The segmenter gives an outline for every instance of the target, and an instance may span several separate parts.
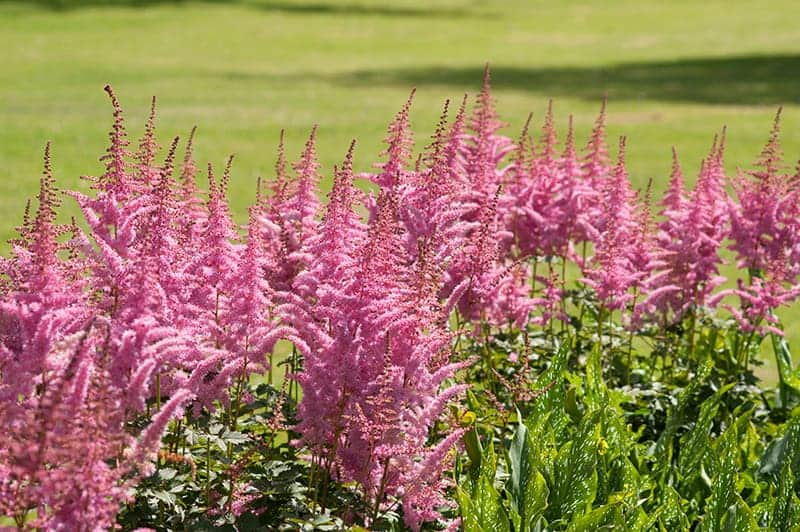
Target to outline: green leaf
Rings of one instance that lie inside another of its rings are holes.
[[[509,490],[512,508],[520,520],[517,530],[528,531],[533,520],[540,516],[547,506],[547,499],[549,492],[544,477],[534,466],[534,446],[531,440],[530,434],[525,424],[520,422],[512,440],[509,456],[511,464],[511,475],[509,479]]]
[[[165,491],[153,491],[151,493],[154,498],[168,505],[169,506],[173,506],[176,502],[177,499],[175,495],[169,492]]]
[[[553,483],[548,510],[548,514],[554,519],[569,520],[576,511],[590,508],[595,498],[597,486],[597,441],[595,441],[595,428],[598,417],[598,411],[586,416],[583,421],[579,432],[574,439],[566,444],[560,451],[555,463]]]
[[[734,384],[730,384],[720,388],[717,392],[702,403],[697,420],[691,430],[680,439],[680,454],[678,462],[678,467],[684,479],[694,479],[699,472],[701,463],[710,446],[708,436],[718,412],[722,397]]]
[[[685,423],[689,416],[689,409],[692,398],[709,377],[713,368],[713,360],[707,359],[705,363],[699,368],[696,375],[679,395],[675,406],[671,408],[663,431],[660,435],[653,450],[653,454],[663,471],[671,470],[672,458],[672,447],[673,441],[680,427]]]
[[[790,423],[783,436],[775,440],[767,447],[760,460],[760,465],[758,473],[763,476],[769,476],[776,478],[781,471],[788,466],[796,477],[800,468],[800,417],[797,417]]]
[[[780,399],[780,406],[785,406],[789,401],[789,397],[791,393],[800,394],[800,372],[792,370],[792,357],[788,343],[784,337],[773,332],[770,335],[777,366],[780,385],[778,398]]]
[[[749,531],[756,532],[760,529],[755,519],[752,511],[743,499],[738,495],[734,495],[735,501],[729,508],[725,520],[725,528],[726,532],[742,532]]]
[[[479,468],[482,461],[482,456],[483,450],[478,435],[477,430],[474,426],[465,434],[463,439],[468,456],[470,460],[470,468]]]
[[[567,530],[569,532],[591,532],[601,530],[621,530],[625,528],[625,523],[618,504],[610,504],[599,507],[584,515],[580,516],[571,522]]]
[[[690,528],[689,521],[682,506],[683,499],[673,487],[665,484],[662,488],[662,495],[661,504],[654,513],[654,517],[664,530],[686,530]]]
[[[244,443],[248,441],[248,436],[240,432],[236,431],[227,431],[222,435],[222,439],[233,444],[239,444]]]
[[[770,530],[782,532],[787,532],[796,528],[800,523],[800,513],[793,488],[795,482],[795,478],[788,464],[784,464],[784,466],[778,480],[777,493],[771,512],[769,524]]]
[[[730,508],[735,502],[736,488],[735,484],[737,475],[736,460],[736,455],[738,451],[737,426],[733,423],[718,440],[716,455],[718,463],[718,472],[714,480],[711,494],[706,505],[706,511],[702,519],[701,526],[701,531],[718,531],[727,529],[725,523],[729,518],[728,513]]]
[[[482,475],[474,486],[472,496],[459,486],[457,492],[462,520],[462,525],[464,532],[510,532],[510,522],[503,508],[500,495],[493,485],[493,480]]]
[[[173,479],[177,474],[177,470],[170,468],[164,468],[159,469],[158,473],[159,479],[167,481]]]

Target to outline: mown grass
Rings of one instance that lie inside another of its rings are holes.
[[[540,121],[550,97],[555,100],[558,123],[563,128],[572,112],[582,141],[606,92],[609,97],[609,135],[628,135],[628,164],[634,182],[641,187],[652,177],[658,190],[663,189],[670,164],[670,146],[676,145],[689,175],[695,173],[714,133],[728,125],[728,167],[730,172],[753,161],[765,140],[776,108],[784,105],[784,146],[789,160],[800,158],[800,27],[796,23],[800,8],[793,0],[752,3],[727,1],[613,2],[478,1],[254,0],[162,1],[152,0],[0,0],[0,48],[5,52],[0,79],[0,209],[4,214],[0,240],[5,241],[21,218],[26,198],[35,193],[45,141],[52,140],[57,180],[63,188],[83,187],[78,176],[101,171],[97,159],[105,147],[111,112],[101,86],[111,82],[122,100],[133,134],[140,134],[151,94],[158,96],[161,143],[198,125],[198,160],[222,163],[229,152],[237,154],[231,192],[235,212],[242,222],[258,175],[270,176],[279,129],[286,128],[289,153],[298,153],[312,124],[319,123],[319,152],[326,169],[340,160],[352,137],[359,139],[356,166],[363,171],[378,155],[386,124],[413,86],[419,88],[412,116],[422,142],[433,129],[443,101],[477,91],[484,62],[491,62],[499,108],[514,136],[531,110]],[[800,333],[789,326],[789,337],[797,345]],[[799,315],[794,310],[785,316],[791,324]],[[76,211],[67,203],[64,216]]]

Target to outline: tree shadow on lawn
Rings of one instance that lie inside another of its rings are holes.
[[[348,2],[334,0],[311,2],[302,2],[263,0],[0,0],[0,6],[7,4],[27,5],[54,11],[71,11],[93,7],[109,7],[143,8],[161,5],[234,4],[246,6],[264,11],[303,15],[315,15],[313,14],[351,16],[355,15],[415,17],[465,17],[471,14],[467,6],[459,8],[421,8],[394,6],[388,1],[383,4]]]
[[[750,55],[722,57],[681,59],[673,61],[629,63],[598,67],[559,67],[527,68],[492,65],[492,86],[497,89],[528,91],[553,96],[569,96],[590,100],[600,100],[606,93],[611,100],[652,100],[694,102],[708,104],[773,105],[800,103],[800,55]],[[474,91],[483,79],[483,65],[471,67],[431,67],[412,69],[364,70],[335,76],[334,81],[342,84],[355,86],[366,85],[373,86],[390,85],[411,86],[439,85]]]

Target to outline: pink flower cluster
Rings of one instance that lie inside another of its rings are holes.
[[[204,204],[198,200],[190,140],[179,184],[173,175],[177,138],[171,144],[163,164],[156,161],[154,109],[136,153],[130,151],[119,103],[109,87],[115,117],[103,175],[91,179],[94,194],[67,193],[79,203],[87,229],[57,226],[55,212],[59,199],[52,176],[48,146],[37,212],[25,218],[18,240],[12,241],[12,256],[0,262],[0,429],[11,436],[11,444],[0,449],[0,512],[28,526],[49,529],[102,529],[112,527],[121,501],[125,500],[135,479],[148,474],[168,423],[190,406],[196,410],[227,399],[231,384],[266,368],[265,355],[290,329],[280,326],[264,271],[269,263],[257,224],[250,228],[251,237],[245,245],[231,220],[225,195],[230,166],[218,182],[209,167],[209,198]],[[158,406],[148,427],[136,437],[129,436],[129,422]],[[34,522],[26,522],[30,511],[36,510]]]
[[[702,307],[715,307],[728,295],[738,296],[742,304],[728,307],[746,330],[776,330],[772,310],[797,298],[800,269],[800,174],[782,168],[777,123],[755,171],[727,179],[724,168],[724,135],[714,143],[693,189],[688,191],[676,155],[669,187],[654,219],[649,196],[633,191],[625,165],[623,138],[616,162],[610,161],[605,138],[605,102],[584,151],[576,150],[572,119],[561,149],[551,104],[538,142],[532,141],[529,118],[517,142],[502,134],[487,73],[471,115],[465,98],[450,122],[448,104],[429,145],[415,158],[409,114],[414,92],[389,126],[383,160],[372,173],[353,175],[354,143],[334,177],[327,206],[318,201],[320,176],[314,128],[298,161],[289,169],[281,139],[275,181],[259,190],[244,229],[233,222],[226,197],[232,160],[218,178],[209,164],[207,197],[199,192],[190,134],[180,170],[175,169],[177,138],[159,161],[154,110],[136,150],[131,150],[119,104],[109,87],[115,118],[102,176],[91,179],[93,194],[68,193],[82,209],[85,228],[56,224],[57,194],[47,150],[36,214],[26,216],[9,258],[0,259],[0,426],[13,443],[0,449],[0,513],[25,524],[33,509],[37,520],[25,526],[65,529],[112,526],[116,510],[148,465],[171,418],[227,402],[232,385],[267,369],[266,356],[280,339],[290,339],[302,356],[302,368],[293,376],[304,389],[295,429],[317,465],[341,482],[356,482],[374,512],[401,501],[406,522],[415,531],[447,504],[441,472],[461,431],[433,444],[428,439],[446,404],[465,390],[455,373],[469,362],[452,363],[451,314],[457,311],[460,323],[527,326],[566,318],[564,302],[566,264],[572,261],[605,310],[622,313],[631,326],[672,323]],[[727,244],[747,274],[734,289],[721,290],[721,252]],[[130,436],[127,422],[156,409],[142,434]],[[358,177],[371,181],[368,194],[354,185]]]

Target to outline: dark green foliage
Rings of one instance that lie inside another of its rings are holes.
[[[726,321],[698,316],[693,331],[689,325],[661,331],[630,331],[605,325],[599,327],[585,306],[582,327],[566,327],[550,335],[535,336],[531,331],[504,331],[491,338],[476,338],[470,349],[485,352],[482,360],[492,360],[494,372],[474,367],[475,383],[469,403],[477,422],[467,441],[466,466],[459,493],[460,513],[466,530],[567,531],[614,530],[795,530],[800,524],[800,504],[797,479],[800,472],[800,410],[792,410],[798,401],[787,343],[774,337],[776,357],[785,359],[784,375],[776,391],[763,387],[749,368],[757,361],[759,343]],[[482,517],[491,508],[492,522],[478,520],[476,501],[481,501]],[[495,452],[506,456],[494,472],[486,469],[494,462]],[[527,353],[514,362],[503,356],[511,352]],[[469,480],[476,463],[480,463],[479,481]],[[526,396],[517,389],[523,380],[532,393]]]

